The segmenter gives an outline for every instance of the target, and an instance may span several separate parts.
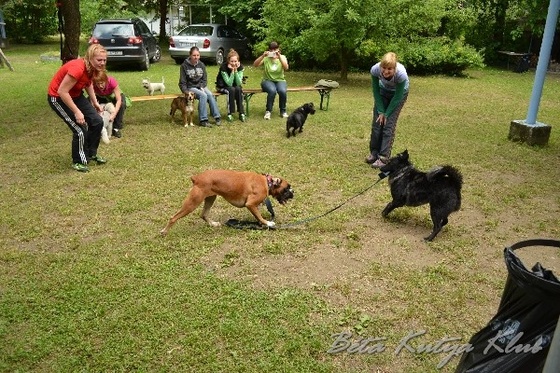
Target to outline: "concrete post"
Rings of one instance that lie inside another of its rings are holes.
[[[558,16],[560,9],[560,0],[550,0],[546,22],[542,40],[532,93],[526,120],[515,120],[511,122],[508,139],[519,142],[525,142],[530,145],[547,145],[550,137],[551,126],[536,121],[537,114],[541,96],[548,67]]]

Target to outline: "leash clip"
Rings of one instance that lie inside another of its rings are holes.
[[[386,171],[384,172],[380,172],[378,175],[380,179],[380,180],[385,178],[390,175],[390,171]]]

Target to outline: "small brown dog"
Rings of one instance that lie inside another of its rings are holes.
[[[161,235],[166,235],[171,226],[179,219],[191,213],[204,201],[204,206],[201,216],[209,225],[215,227],[221,224],[208,218],[208,213],[218,195],[221,196],[233,205],[240,208],[246,207],[261,224],[270,228],[274,228],[275,222],[264,220],[258,208],[269,195],[275,198],[279,203],[283,205],[294,196],[293,190],[288,182],[280,178],[269,175],[246,171],[218,170],[208,170],[191,177],[193,184],[192,188],[183,202],[182,206],[169,220],[166,226],[160,231]]]
[[[194,104],[196,97],[193,92],[187,92],[183,94],[185,95],[176,98],[172,101],[171,106],[170,114],[171,118],[171,122],[173,122],[175,112],[179,109],[182,113],[183,123],[185,127],[189,126],[194,126]]]

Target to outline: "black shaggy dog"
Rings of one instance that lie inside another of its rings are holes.
[[[383,218],[396,208],[404,206],[418,206],[430,203],[430,213],[433,224],[432,233],[424,239],[431,242],[448,222],[448,217],[451,213],[460,209],[461,201],[462,175],[456,168],[448,165],[435,168],[426,173],[417,170],[409,160],[408,150],[405,151],[391,158],[386,165],[380,168],[381,173],[389,174],[389,181],[390,189],[393,200],[387,204],[382,213]]]
[[[303,130],[303,125],[304,125],[308,115],[311,114],[313,115],[315,112],[314,103],[306,103],[299,107],[292,112],[287,119],[286,126],[287,135],[288,139],[291,135],[295,136],[298,129],[299,129],[300,134]]]

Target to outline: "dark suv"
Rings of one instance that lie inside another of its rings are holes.
[[[107,49],[107,64],[133,64],[138,66],[143,70],[148,70],[151,63],[159,61],[161,57],[161,51],[156,38],[145,23],[145,22],[138,18],[130,19],[113,19],[101,20],[97,22],[93,29],[92,35],[89,40],[89,44],[99,43]]]

